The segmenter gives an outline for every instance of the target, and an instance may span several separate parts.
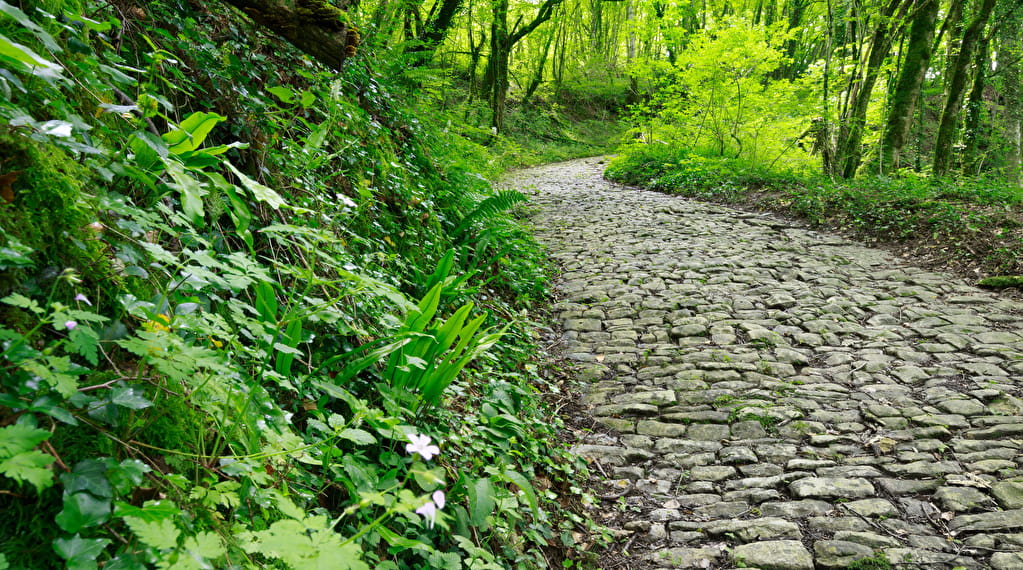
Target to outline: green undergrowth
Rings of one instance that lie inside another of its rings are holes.
[[[507,118],[507,133],[495,144],[494,152],[498,155],[500,165],[504,168],[518,168],[578,158],[608,154],[618,145],[625,130],[625,124],[619,121],[613,111],[596,104],[575,106],[568,103],[541,100],[528,104],[514,107]]]
[[[380,72],[388,63],[384,54],[357,55],[340,74],[322,70],[218,3],[150,2],[121,11],[104,2],[22,2],[21,8],[0,0],[0,454],[0,568],[541,568],[586,564],[584,551],[598,533],[582,515],[584,465],[557,443],[561,425],[551,401],[563,387],[547,378],[529,319],[533,303],[545,296],[548,269],[538,246],[514,219],[519,193],[492,191],[485,175],[496,175],[494,154],[470,140],[406,81]]]
[[[803,172],[787,172],[778,168],[752,168],[742,161],[721,157],[709,157],[660,144],[631,144],[623,147],[607,169],[606,176],[612,180],[665,192],[781,213],[803,219],[816,226],[845,231],[872,242],[893,244],[926,256],[931,260],[996,274],[1023,274],[1023,189],[992,179],[936,179],[909,172],[894,176],[865,176],[852,180],[831,180],[819,175]]]

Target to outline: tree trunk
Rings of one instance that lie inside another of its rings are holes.
[[[964,127],[964,135],[965,149],[963,153],[963,173],[969,175],[978,174],[983,164],[983,159],[980,152],[982,142],[986,138],[982,122],[984,107],[983,96],[989,64],[989,37],[983,37],[975,53],[973,67],[973,82],[966,106],[966,117]]]
[[[966,87],[970,67],[973,62],[973,55],[977,45],[995,4],[995,0],[983,0],[973,19],[963,34],[959,54],[955,57],[946,86],[946,95],[935,143],[935,151],[932,169],[935,175],[943,175],[948,173],[952,168],[953,145],[958,124],[959,113]]]
[[[507,19],[508,13],[508,0],[493,0],[493,18],[491,27],[490,50],[485,76],[486,87],[485,91],[489,94],[492,114],[491,119],[491,127],[494,135],[503,131],[503,123],[506,106],[507,92],[509,87],[508,74],[508,69],[510,62],[510,49]]]
[[[347,18],[344,11],[331,5],[324,0],[297,0],[293,7],[280,0],[225,0],[230,4],[242,11],[258,24],[267,28],[319,62],[335,70],[339,70],[347,58],[355,54],[355,50],[359,43],[359,36],[356,30],[347,24]]]
[[[540,6],[533,20],[523,26],[519,26],[521,20],[517,20],[512,31],[508,27],[509,0],[493,0],[493,18],[491,26],[490,52],[484,77],[484,92],[489,95],[491,107],[491,128],[495,135],[503,131],[504,120],[509,84],[508,76],[512,49],[515,44],[551,17],[554,11],[564,0],[545,0]]]
[[[867,110],[873,88],[876,83],[883,63],[889,54],[893,41],[892,35],[893,29],[904,16],[911,3],[909,0],[891,0],[880,15],[879,21],[872,34],[867,61],[857,81],[852,85],[850,101],[838,129],[835,158],[839,170],[837,174],[844,178],[853,178],[861,162],[863,153],[862,140],[865,127]]]
[[[912,126],[916,103],[919,98],[923,81],[931,59],[932,42],[935,30],[939,4],[938,0],[922,0],[913,18],[909,35],[908,46],[901,71],[897,81],[884,131],[881,153],[881,172],[886,173],[901,168],[901,156]]]
[[[1023,183],[1023,75],[1020,71],[1020,62],[1019,57],[1023,55],[1023,38],[1020,30],[1021,18],[1017,11],[1007,15],[1008,21],[1003,21],[998,34],[997,58],[1003,105],[1001,123],[1005,139],[1005,169],[1008,180],[1017,184]]]

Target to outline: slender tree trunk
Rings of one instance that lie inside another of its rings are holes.
[[[954,59],[946,87],[946,95],[935,143],[935,151],[933,163],[933,172],[938,175],[947,174],[952,168],[953,145],[955,138],[960,110],[965,92],[970,67],[973,62],[973,55],[988,20],[995,5],[995,0],[983,0],[973,18],[963,34],[959,53]]]
[[[1018,12],[1013,12],[1005,16],[1009,19],[1002,23],[998,31],[997,57],[1003,110],[1000,120],[1005,139],[1005,163],[1006,177],[1017,184],[1023,183],[1023,75],[1020,71],[1020,57],[1023,57],[1023,33],[1021,33],[1021,24],[1023,20]]]
[[[981,146],[986,138],[982,121],[984,108],[984,102],[983,97],[989,63],[989,37],[984,36],[975,52],[973,67],[973,81],[971,91],[966,103],[966,118],[964,124],[964,135],[965,148],[963,155],[963,173],[969,175],[978,174],[983,164],[983,158],[980,152]]]
[[[877,81],[883,63],[887,57],[893,42],[892,34],[898,21],[904,17],[906,11],[911,4],[909,0],[891,0],[880,15],[879,21],[871,37],[870,46],[866,64],[860,76],[851,89],[850,103],[839,127],[836,145],[836,159],[841,170],[837,173],[844,178],[853,178],[861,162],[863,153],[862,140],[865,127],[867,110],[873,88]]]
[[[485,78],[491,107],[491,126],[493,134],[497,134],[503,131],[504,119],[509,82],[508,77],[508,71],[510,56],[510,50],[507,18],[509,4],[508,0],[493,0],[493,18],[491,27],[490,50]]]
[[[881,172],[885,173],[901,168],[901,158],[913,121],[916,104],[919,98],[923,81],[930,64],[932,41],[935,30],[939,5],[938,0],[921,0],[911,24],[907,49],[901,71],[892,97],[892,101],[884,131],[881,153]]]

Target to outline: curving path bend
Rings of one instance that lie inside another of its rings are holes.
[[[507,183],[533,197],[536,234],[563,268],[555,310],[564,328],[563,351],[585,381],[583,402],[595,421],[609,429],[587,435],[575,449],[607,476],[599,510],[611,514],[618,549],[628,548],[613,564],[623,568],[749,568],[803,570],[857,567],[856,560],[886,558],[895,568],[972,568],[1023,569],[1023,305],[975,288],[954,277],[909,266],[889,254],[771,217],[610,184],[601,179],[602,160],[586,159],[517,172]]]

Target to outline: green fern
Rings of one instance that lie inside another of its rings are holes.
[[[475,209],[466,215],[455,230],[454,235],[459,238],[474,222],[496,218],[499,214],[517,204],[528,200],[526,196],[519,192],[514,190],[504,190],[480,202]]]

